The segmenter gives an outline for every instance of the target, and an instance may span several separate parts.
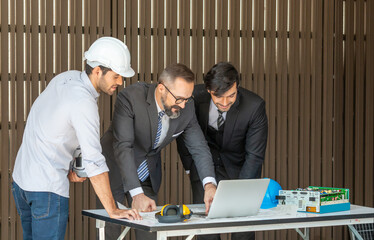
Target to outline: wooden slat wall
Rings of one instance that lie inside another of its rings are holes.
[[[374,103],[374,1],[368,0],[229,0],[110,0],[53,0],[25,1],[0,0],[0,42],[1,70],[0,135],[1,152],[0,177],[1,204],[0,211],[0,239],[20,239],[22,235],[21,225],[10,190],[11,176],[15,158],[20,145],[27,115],[33,102],[54,76],[63,71],[84,68],[82,56],[92,42],[101,36],[113,36],[125,41],[129,48],[132,58],[132,66],[137,74],[132,78],[125,80],[123,88],[138,81],[155,82],[166,65],[180,61],[195,71],[197,83],[202,83],[204,75],[212,65],[220,61],[231,61],[241,73],[242,86],[255,92],[265,99],[269,121],[269,139],[262,176],[276,179],[285,190],[312,185],[343,187],[351,189],[351,203],[374,207]],[[159,205],[166,203],[190,203],[192,199],[189,180],[179,162],[175,142],[161,152],[164,176],[159,196]],[[71,184],[70,216],[65,239],[94,239],[96,235],[94,220],[81,217],[81,210],[95,207],[95,195],[88,181],[83,184]],[[347,227],[315,228],[311,232],[311,239],[348,239]],[[102,134],[110,124],[116,96],[101,96],[99,103]],[[293,230],[257,232],[257,239],[298,239],[297,234]],[[135,239],[133,234],[126,239]]]

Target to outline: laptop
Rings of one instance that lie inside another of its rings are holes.
[[[207,218],[217,218],[238,217],[242,217],[256,215],[259,210],[266,192],[270,179],[240,179],[238,180],[221,180],[218,185],[215,196],[211,205]],[[199,212],[198,215],[202,215]]]

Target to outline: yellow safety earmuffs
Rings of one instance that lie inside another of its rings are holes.
[[[161,211],[156,213],[155,216],[157,220],[161,223],[171,223],[182,222],[191,217],[192,213],[192,211],[185,205],[174,205],[166,204],[161,210]]]

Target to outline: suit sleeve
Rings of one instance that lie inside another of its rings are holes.
[[[245,149],[246,153],[245,158],[245,162],[243,166],[239,175],[239,178],[243,179],[256,178],[260,178],[261,176],[262,165],[265,157],[265,152],[267,143],[268,127],[268,122],[266,113],[265,108],[265,103],[263,100],[252,117],[252,121],[250,121],[248,130],[246,136],[246,140]]]
[[[178,150],[181,149],[182,153],[181,158],[185,158],[181,161],[187,171],[191,166],[192,158],[194,162],[198,171],[199,177],[202,180],[207,177],[211,177],[215,178],[214,166],[211,154],[207,142],[199,125],[197,121],[195,114],[193,110],[193,116],[191,120],[183,133],[178,140]]]
[[[180,156],[183,166],[186,171],[191,170],[191,166],[193,162],[192,156],[188,151],[187,147],[185,145],[183,136],[184,135],[180,136],[176,139],[178,152]]]
[[[114,159],[118,166],[120,171],[123,185],[125,189],[133,189],[141,186],[137,174],[137,168],[135,163],[134,152],[134,115],[133,111],[132,106],[128,98],[126,98],[125,94],[121,94],[123,95],[119,95],[116,101],[115,106],[112,124],[113,138]]]

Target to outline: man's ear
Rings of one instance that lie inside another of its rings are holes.
[[[97,67],[93,68],[92,72],[93,76],[98,78],[101,77],[102,71],[100,67],[99,66],[95,66]]]
[[[165,90],[165,86],[163,84],[159,83],[158,84],[157,89],[162,92]]]

